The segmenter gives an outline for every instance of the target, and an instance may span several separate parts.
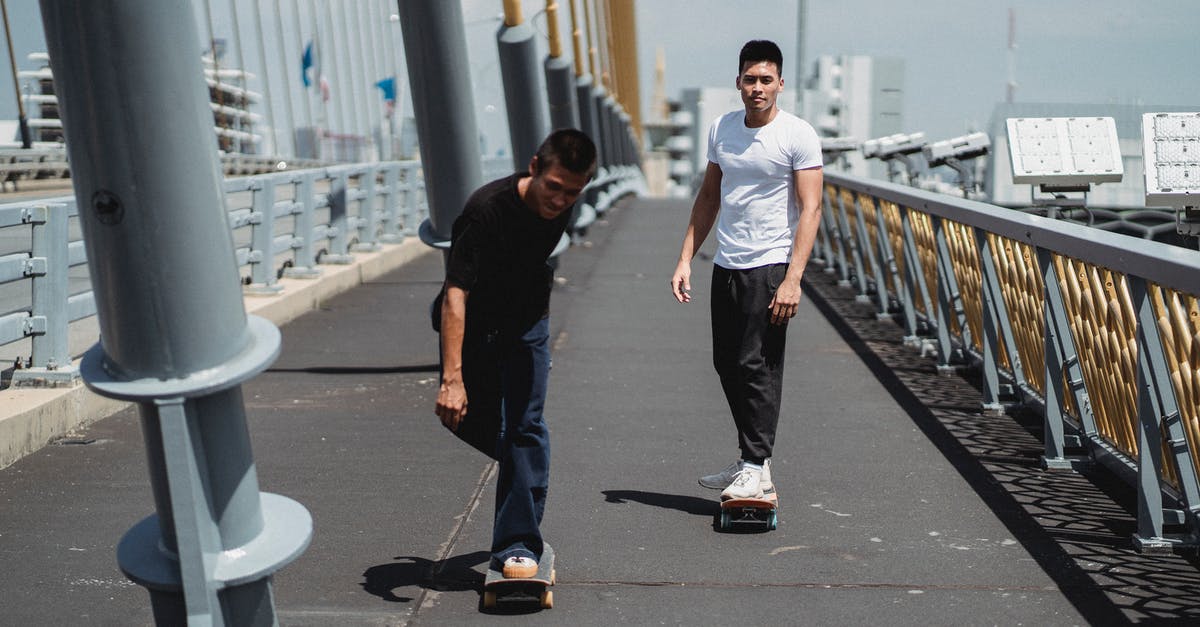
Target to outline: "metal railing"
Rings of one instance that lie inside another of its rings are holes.
[[[270,294],[278,291],[280,277],[313,278],[320,275],[319,264],[350,263],[352,252],[377,250],[381,243],[395,243],[414,233],[427,211],[419,162],[407,161],[345,165],[228,179],[224,182],[227,216],[234,240],[238,266],[247,294]],[[0,308],[0,346],[29,339],[30,351],[13,375],[15,385],[68,385],[77,377],[68,343],[68,324],[95,314],[95,304],[91,291],[68,294],[69,272],[88,263],[82,240],[69,241],[70,220],[78,213],[74,196],[0,205],[0,231],[9,247],[0,250],[0,287],[8,288]],[[29,299],[24,299],[19,284],[28,281]]]
[[[1096,460],[1137,487],[1138,519],[1135,547],[1142,551],[1167,551],[1182,547],[1195,549],[1200,539],[1200,455],[1200,302],[1200,252],[903,186],[827,172],[825,180],[824,211],[814,259],[884,317],[899,315],[909,344],[936,353],[939,371],[949,372],[965,364],[982,368],[982,413],[995,416],[1007,410],[1005,401],[1039,409],[1045,418],[1045,469],[1067,469]],[[1164,533],[1166,525],[1183,526],[1184,533]],[[1084,455],[1068,455],[1073,448],[1081,449]]]

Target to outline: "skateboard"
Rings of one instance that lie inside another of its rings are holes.
[[[719,530],[726,531],[739,527],[747,527],[764,526],[768,530],[775,530],[777,526],[778,499],[776,494],[772,492],[764,495],[761,499],[755,498],[733,499],[721,502],[718,523]]]
[[[553,594],[549,587],[554,585],[556,580],[555,555],[549,544],[543,544],[543,553],[538,564],[538,572],[531,578],[505,578],[501,570],[494,568],[490,565],[484,582],[483,605],[485,609],[495,608],[500,603],[539,603],[542,608],[549,609],[553,607]]]

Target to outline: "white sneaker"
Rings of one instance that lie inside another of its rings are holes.
[[[743,461],[734,461],[729,467],[716,474],[703,476],[698,480],[701,486],[712,489],[724,490],[732,483],[736,474],[742,467]],[[773,493],[775,489],[771,474],[771,461],[769,457],[764,461],[762,477],[760,483],[764,493]]]
[[[702,476],[698,481],[701,486],[712,489],[723,490],[732,483],[736,474],[741,468],[741,460],[734,462],[729,466],[720,472],[715,474]]]
[[[763,498],[764,494],[761,484],[763,471],[753,468],[743,467],[736,473],[733,481],[721,494],[721,501],[734,499],[749,498]]]
[[[771,473],[771,459],[769,458],[764,461],[763,467],[763,471],[760,482],[760,486],[764,493],[770,494],[775,492],[775,488],[773,484]]]

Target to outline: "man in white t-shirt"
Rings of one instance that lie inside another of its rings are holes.
[[[801,295],[801,278],[814,244],[821,214],[822,162],[820,140],[809,123],[778,108],[775,100],[783,87],[781,51],[772,41],[758,40],[747,42],[740,52],[737,85],[745,108],[721,116],[712,123],[708,140],[708,163],[691,215],[671,284],[673,294],[680,303],[690,302],[691,260],[716,223],[718,250],[714,260],[711,300],[713,359],[737,429],[740,458],[720,473],[699,478],[702,486],[722,490],[721,499],[760,498],[775,489],[769,469],[781,405],[784,346],[788,321],[796,314]]]

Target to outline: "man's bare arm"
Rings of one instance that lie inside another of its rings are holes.
[[[462,352],[465,333],[467,292],[461,288],[446,284],[442,307],[441,329],[442,379],[434,412],[449,429],[456,430],[467,413],[467,400],[462,371]]]
[[[799,219],[795,234],[787,273],[769,306],[771,310],[771,322],[775,324],[783,324],[796,314],[801,295],[801,282],[804,270],[812,251],[821,220],[822,208],[823,169],[819,167],[793,171],[794,185],[799,213]]]
[[[690,302],[690,289],[691,261],[711,230],[720,208],[720,185],[723,174],[719,166],[709,161],[697,196],[694,202],[675,272],[671,281],[672,293],[680,303]]]

